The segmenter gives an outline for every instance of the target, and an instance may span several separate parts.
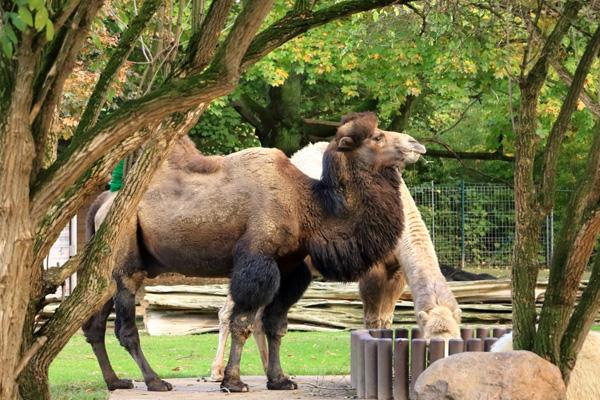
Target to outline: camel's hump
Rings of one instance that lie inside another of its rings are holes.
[[[274,148],[261,148],[258,147],[254,148],[248,148],[229,155],[225,156],[225,163],[229,165],[243,165],[247,167],[254,164],[259,164],[283,162],[289,163],[289,159],[281,150]]]

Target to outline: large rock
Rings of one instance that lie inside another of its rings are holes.
[[[414,399],[419,400],[484,400],[564,400],[566,390],[558,368],[535,354],[527,351],[513,351],[502,353],[494,353],[472,352],[458,354],[436,361],[420,375],[415,384],[414,391]]]

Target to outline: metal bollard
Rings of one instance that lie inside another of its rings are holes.
[[[408,333],[409,333],[408,329],[404,328],[399,328],[395,329],[395,339],[402,339],[400,338],[408,339]]]
[[[409,400],[409,370],[408,366],[409,358],[409,340],[406,338],[399,338],[395,340],[393,364],[394,370],[393,394],[394,400]]]
[[[498,338],[502,337],[502,336],[507,333],[505,332],[508,331],[504,328],[493,328],[492,335],[493,337]]]
[[[429,366],[438,360],[444,358],[445,348],[445,341],[442,339],[431,339],[429,346],[429,357],[428,364]]]
[[[493,345],[498,339],[498,338],[493,337],[489,337],[484,339],[484,351],[486,352],[490,352]]]
[[[469,352],[474,352],[483,351],[484,347],[483,344],[483,340],[476,338],[472,338],[467,340],[466,345],[466,351]]]
[[[419,375],[424,371],[426,362],[426,339],[413,339],[411,347],[411,370],[410,389],[410,393],[414,393],[414,386]]]
[[[489,336],[489,328],[482,327],[478,327],[476,330],[476,337],[483,340],[484,339]]]
[[[419,339],[423,338],[423,334],[419,327],[413,327],[411,330],[411,339]]]
[[[356,386],[357,394],[358,398],[365,398],[365,344],[367,340],[372,340],[371,336],[367,330],[360,330],[357,335],[358,335],[357,359],[356,376]]]
[[[471,328],[461,328],[460,330],[462,339],[466,342],[467,340],[472,338],[473,336],[473,329]]]
[[[464,352],[465,342],[461,339],[450,339],[449,342],[449,355],[451,355]]]
[[[363,398],[370,399],[377,398],[377,345],[378,339],[365,340],[364,358],[365,393]]]
[[[377,400],[389,400],[393,399],[392,382],[392,338],[385,338],[377,340]]]

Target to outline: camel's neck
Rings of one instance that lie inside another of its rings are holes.
[[[322,273],[325,278],[341,281],[355,281],[376,262],[384,258],[395,247],[403,227],[402,210],[399,193],[400,176],[398,172],[392,169],[371,173],[352,165],[342,165],[343,161],[339,155],[326,152],[323,161],[323,179],[313,185],[313,194],[315,202],[320,205],[320,217],[313,225],[314,231],[308,242],[308,249],[315,267]]]

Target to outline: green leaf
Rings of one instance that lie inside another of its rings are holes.
[[[2,35],[0,40],[2,43],[2,49],[4,53],[7,57],[11,58],[13,54],[13,45],[7,37],[6,35]]]
[[[33,27],[34,23],[33,22],[33,17],[31,13],[28,8],[24,7],[19,7],[18,14],[18,15],[22,21],[26,23],[28,26]]]
[[[53,39],[54,35],[54,29],[52,20],[48,19],[46,25],[46,37],[47,41],[51,41]]]
[[[10,13],[10,17],[14,26],[20,31],[23,32],[27,29],[27,25],[20,17],[20,16],[14,13]]]
[[[18,43],[18,39],[14,31],[11,26],[11,25],[6,24],[4,28],[5,34],[12,43],[16,44]]]
[[[44,8],[37,10],[35,17],[34,25],[35,29],[39,32],[45,27],[48,20],[48,14],[47,9]]]
[[[43,0],[29,0],[28,2],[30,10],[38,10],[45,9],[44,2]]]

